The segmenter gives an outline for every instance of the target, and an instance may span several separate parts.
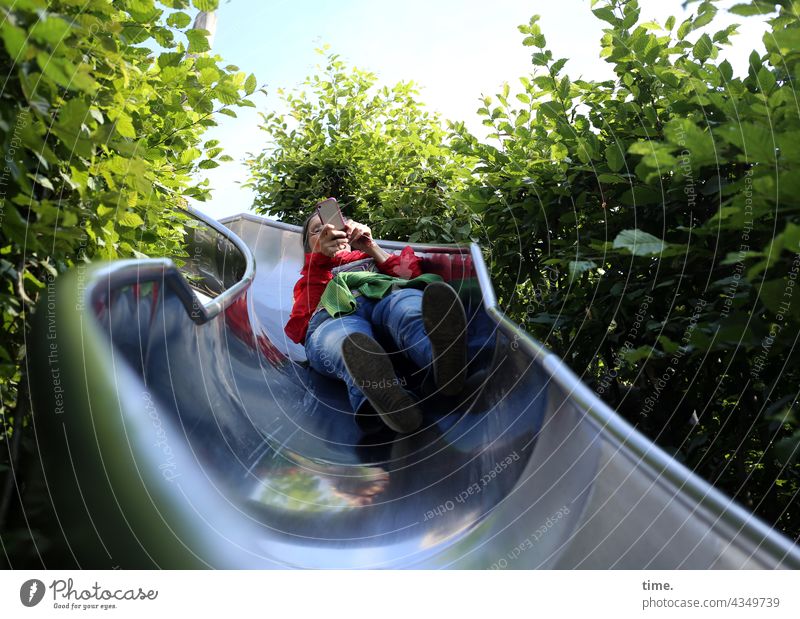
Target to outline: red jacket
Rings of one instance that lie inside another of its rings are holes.
[[[330,258],[321,253],[305,253],[304,265],[301,271],[301,277],[295,285],[293,294],[294,304],[288,321],[284,328],[285,332],[292,341],[302,344],[304,342],[310,319],[316,309],[327,284],[333,278],[331,271],[334,267],[370,257],[365,253],[360,251],[341,252]],[[385,262],[376,265],[379,271],[388,275],[410,279],[422,274],[421,261],[410,246],[406,246],[399,255],[392,254]]]

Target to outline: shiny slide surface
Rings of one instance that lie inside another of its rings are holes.
[[[463,396],[448,399],[430,392],[410,368],[397,364],[421,394],[426,415],[423,428],[410,436],[363,435],[353,421],[343,386],[308,369],[302,348],[288,341],[283,332],[302,261],[299,228],[246,214],[230,218],[222,225],[190,210],[187,255],[175,261],[164,258],[94,264],[59,277],[37,314],[32,355],[36,435],[41,442],[47,483],[57,517],[54,524],[65,549],[60,567],[109,568],[634,568],[800,568],[799,548],[683,467],[610,410],[557,358],[507,319],[498,308],[479,247],[413,245],[429,271],[440,273],[459,292],[469,315],[471,383]],[[399,251],[405,244],[380,241],[386,251]]]

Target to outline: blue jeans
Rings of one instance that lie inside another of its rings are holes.
[[[415,289],[402,289],[391,293],[378,301],[361,296],[357,297],[357,308],[354,313],[334,319],[324,310],[317,312],[311,319],[306,337],[305,349],[309,363],[313,369],[322,374],[343,380],[347,385],[349,397],[353,412],[358,412],[366,399],[346,369],[341,349],[343,341],[348,334],[359,332],[374,338],[378,335],[391,338],[397,347],[421,369],[429,367],[432,362],[432,351],[429,339],[423,325],[422,314],[422,291]]]

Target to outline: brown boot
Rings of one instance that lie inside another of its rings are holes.
[[[364,394],[385,424],[394,431],[401,433],[408,433],[418,429],[422,422],[422,414],[415,401],[401,386],[388,355],[376,340],[362,333],[354,333],[347,336],[342,343],[342,352],[345,365],[355,384]]]

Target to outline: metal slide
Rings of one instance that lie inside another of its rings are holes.
[[[341,383],[317,375],[304,364],[304,350],[285,339],[283,330],[303,258],[298,228],[245,214],[227,219],[224,226],[190,210],[186,255],[176,263],[168,259],[121,261],[81,267],[55,280],[36,315],[31,372],[36,437],[41,441],[48,490],[53,498],[56,530],[67,550],[56,567],[115,568],[627,568],[799,568],[800,549],[672,459],[605,406],[562,362],[507,319],[498,308],[479,247],[413,245],[428,270],[442,274],[459,292],[470,317],[470,382],[463,396],[447,399],[430,392],[413,368],[398,366],[423,399],[424,429],[403,438],[387,432],[364,435],[355,424]],[[380,242],[389,252],[401,249],[402,243]]]

